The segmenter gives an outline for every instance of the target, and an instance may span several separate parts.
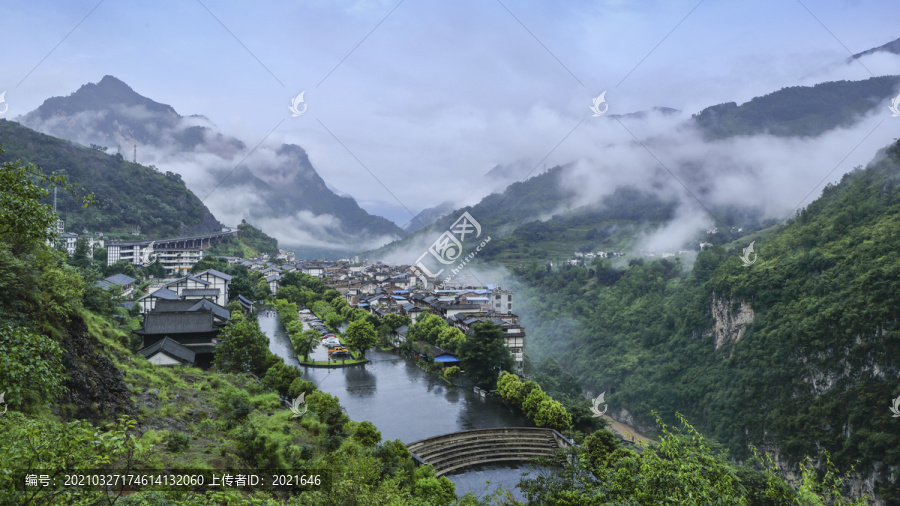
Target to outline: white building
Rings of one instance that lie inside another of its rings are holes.
[[[512,292],[508,290],[503,290],[498,286],[492,289],[490,294],[491,304],[491,309],[495,312],[501,314],[513,314],[513,299]]]

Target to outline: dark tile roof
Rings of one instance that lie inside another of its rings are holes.
[[[211,284],[210,282],[200,279],[192,275],[190,275],[180,278],[168,283],[167,286],[175,285],[183,281],[190,280],[207,286]]]
[[[209,309],[216,316],[226,320],[230,320],[230,313],[228,309],[217,304],[207,299],[203,299],[199,301],[190,301],[197,303],[187,310],[192,311],[197,311],[203,309]]]
[[[218,296],[220,291],[219,289],[184,289],[181,293],[182,297],[193,296]]]
[[[154,312],[165,312],[184,311],[188,311],[199,302],[196,300],[189,300],[178,299],[174,300],[158,300],[155,306]]]
[[[226,282],[230,282],[233,277],[220,271],[213,269],[209,269],[201,273],[197,274],[198,277],[204,274],[209,274],[226,280]]]
[[[208,310],[192,311],[150,312],[145,316],[143,328],[135,332],[142,335],[171,335],[205,333],[217,332],[219,329],[213,325],[213,313]]]
[[[152,345],[138,351],[138,352],[148,359],[153,355],[160,351],[178,360],[183,363],[189,363],[193,364],[195,361],[195,352],[168,337],[166,337]]]
[[[139,301],[147,298],[154,297],[161,299],[168,300],[177,300],[179,295],[175,292],[166,288],[161,288],[153,292],[140,298]]]
[[[105,278],[102,280],[119,286],[123,286],[134,283],[136,279],[126,275],[120,273]]]

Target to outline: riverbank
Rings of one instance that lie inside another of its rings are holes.
[[[604,414],[602,416],[609,424],[612,430],[623,437],[626,441],[640,442],[647,445],[656,441],[640,434],[632,427],[623,423],[619,422]]]

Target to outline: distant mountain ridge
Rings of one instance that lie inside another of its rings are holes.
[[[878,52],[886,52],[896,54],[900,54],[900,38],[880,46],[853,55],[852,58],[858,58],[869,55],[874,54]]]
[[[842,81],[821,83],[817,85],[789,87],[755,98],[739,106],[733,102],[709,107],[692,117],[687,126],[697,126],[709,141],[742,135],[770,134],[781,137],[817,136],[832,129],[852,124],[874,108],[887,105],[900,84],[900,76],[883,76],[860,81]],[[573,193],[561,185],[568,170],[564,167],[555,167],[525,181],[513,183],[500,192],[489,195],[476,205],[449,212],[427,229],[415,231],[412,236],[370,252],[376,258],[388,256],[391,251],[404,250],[429,229],[440,230],[467,209],[482,225],[489,224],[496,231],[492,247],[481,258],[490,258],[494,249],[506,245],[516,238],[516,229],[530,222],[543,221],[558,234],[566,220],[549,219],[548,212],[562,216],[575,211],[569,203]],[[653,222],[667,213],[657,200],[642,194],[636,208],[644,207],[647,211],[644,217],[629,213],[635,220],[630,225]],[[727,221],[738,218],[754,222],[760,217],[757,210],[746,209],[713,210]],[[678,169],[687,180],[704,177],[700,169],[686,165]],[[498,165],[489,172],[490,177],[508,177],[514,170]],[[601,212],[587,215],[597,216],[600,235],[611,213]],[[580,229],[590,226],[583,217],[575,221]],[[499,235],[510,235],[509,241],[497,241]],[[662,114],[672,114],[674,110],[659,110]],[[605,204],[601,199],[594,203],[601,207]],[[530,230],[522,236],[533,237]]]
[[[233,222],[245,219],[261,226],[302,257],[333,257],[346,256],[361,244],[379,245],[405,235],[405,231],[387,219],[369,214],[351,197],[339,196],[331,190],[312,165],[305,150],[298,145],[262,146],[249,153],[246,144],[236,138],[223,134],[203,116],[180,116],[172,106],[159,103],[141,95],[116,77],[105,76],[97,83],[87,83],[69,96],[48,98],[41,106],[17,119],[24,125],[39,131],[86,145],[95,144],[116,149],[128,160],[135,144],[142,160],[151,155],[157,164],[178,171],[193,190],[203,197],[216,190],[210,206]]]
[[[766,133],[778,136],[814,136],[838,127],[850,125],[862,115],[895,95],[900,83],[900,76],[882,76],[860,81],[841,81],[821,83],[811,87],[803,86],[788,87],[753,99],[739,106],[734,101],[710,107],[693,116],[693,120],[704,132],[708,138],[715,139],[733,136]]]

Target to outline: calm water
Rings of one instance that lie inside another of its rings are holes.
[[[393,353],[376,349],[367,351],[370,363],[344,368],[331,369],[304,367],[304,378],[317,384],[320,390],[338,397],[350,418],[356,421],[370,421],[380,430],[383,440],[398,439],[406,443],[429,437],[462,430],[515,426],[535,426],[498,402],[482,398],[469,389],[446,385],[435,375],[426,373],[412,362]],[[459,496],[471,491],[480,496],[491,493],[501,484],[519,496],[516,486],[523,471],[532,470],[529,466],[508,467],[486,466],[448,477],[455,483]],[[259,318],[260,327],[270,338],[270,349],[290,364],[299,365],[289,339],[274,313],[270,316],[263,311]],[[319,345],[311,358],[325,360],[328,352]]]

